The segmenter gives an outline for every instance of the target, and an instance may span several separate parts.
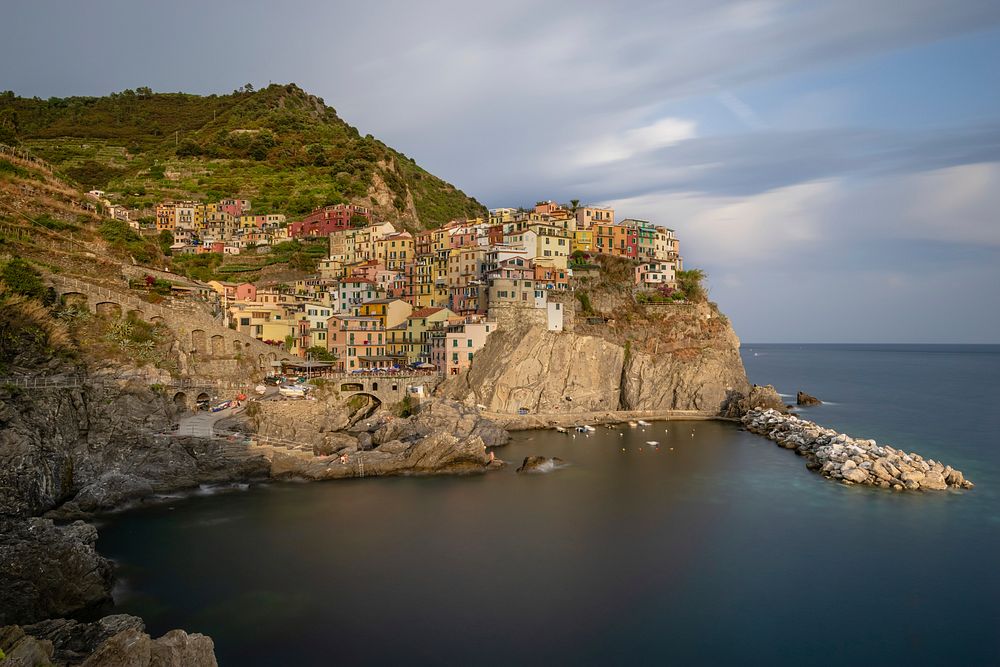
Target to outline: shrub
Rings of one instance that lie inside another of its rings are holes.
[[[46,290],[38,272],[27,262],[21,258],[15,257],[6,262],[0,274],[0,278],[9,290],[17,294],[40,300],[44,299]]]
[[[678,271],[676,275],[679,288],[690,301],[695,302],[702,302],[707,300],[707,291],[703,285],[703,282],[707,277],[704,271],[699,269],[692,269],[688,270]]]

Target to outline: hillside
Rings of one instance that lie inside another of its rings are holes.
[[[104,97],[22,98],[9,91],[0,94],[0,143],[18,143],[52,164],[85,189],[104,189],[117,202],[140,210],[166,198],[216,200],[226,197],[251,198],[255,212],[285,213],[291,221],[318,206],[346,202],[371,206],[382,219],[400,222],[409,229],[435,227],[451,219],[482,215],[486,210],[473,198],[421,168],[414,160],[344,122],[322,99],[308,94],[294,84],[274,85],[258,91],[240,90],[227,95],[202,96],[177,93],[154,93],[147,89],[129,90]]]

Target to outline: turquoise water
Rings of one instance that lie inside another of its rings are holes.
[[[1000,664],[1000,502],[1000,451],[998,447],[1000,348],[748,346],[743,351],[750,378],[792,395],[800,388],[832,403],[802,411],[814,421],[911,449],[955,465],[978,485],[972,492],[902,494],[838,485],[809,472],[796,455],[726,423],[663,422],[646,429],[602,429],[587,439],[546,432],[519,433],[498,455],[516,464],[526,454],[558,455],[572,464],[547,475],[517,476],[512,468],[477,478],[372,479],[313,484],[271,484],[240,492],[177,499],[161,506],[115,515],[101,530],[100,549],[120,562],[123,579],[116,611],[141,614],[154,634],[179,627],[212,635],[222,665],[419,664],[734,664],[879,662],[887,664]]]

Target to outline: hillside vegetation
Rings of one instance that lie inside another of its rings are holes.
[[[128,90],[105,97],[21,98],[10,92],[0,93],[0,143],[18,143],[52,164],[85,189],[96,188],[108,191],[114,200],[139,210],[167,198],[212,201],[227,197],[251,198],[255,212],[285,213],[291,221],[318,206],[346,202],[371,206],[381,218],[400,222],[409,229],[434,227],[455,218],[481,216],[485,210],[479,202],[418,166],[413,160],[370,136],[362,136],[317,97],[308,94],[294,84],[272,85],[257,92],[248,86],[227,95],[202,96],[177,93],[154,93],[148,89]]]

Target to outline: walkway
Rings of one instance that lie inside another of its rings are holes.
[[[218,421],[238,414],[246,409],[246,404],[239,407],[231,408],[217,412],[205,411],[199,411],[181,418],[175,435],[208,438],[215,437],[214,426]]]

